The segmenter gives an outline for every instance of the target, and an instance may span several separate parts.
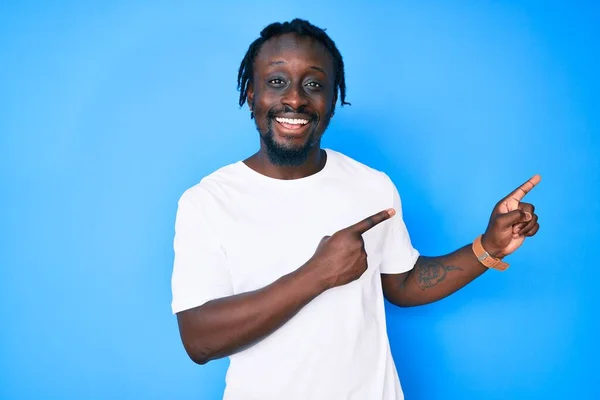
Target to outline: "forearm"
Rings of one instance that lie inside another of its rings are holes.
[[[394,283],[394,287],[386,292],[386,297],[393,303],[400,306],[411,306],[427,304],[441,299],[455,292],[485,272],[487,268],[480,263],[473,252],[470,244],[447,255],[436,257],[419,257],[414,267],[403,281]]]
[[[304,266],[261,289],[210,301],[201,306],[179,313],[178,320],[183,343],[191,359],[200,364],[230,355],[252,345],[275,331],[295,315],[299,310],[324,291],[325,287],[321,282],[314,269]]]

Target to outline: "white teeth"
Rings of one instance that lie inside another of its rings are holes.
[[[303,125],[308,124],[309,120],[305,119],[293,119],[287,118],[275,117],[276,121],[283,123],[297,125]]]

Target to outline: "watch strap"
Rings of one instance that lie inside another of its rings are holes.
[[[474,253],[478,259],[485,267],[502,271],[506,270],[510,265],[506,263],[501,260],[501,259],[491,256],[484,248],[481,241],[483,235],[479,235],[474,241],[472,245],[472,249]]]

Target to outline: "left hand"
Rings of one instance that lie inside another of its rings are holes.
[[[485,250],[492,256],[498,258],[502,258],[512,253],[522,245],[526,237],[530,237],[535,235],[539,228],[538,217],[534,212],[534,207],[532,204],[521,202],[525,195],[530,191],[539,183],[541,179],[540,175],[535,175],[530,179],[497,203],[493,211],[487,228],[482,238],[482,244]]]

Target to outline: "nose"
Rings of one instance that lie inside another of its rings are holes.
[[[308,105],[308,100],[306,96],[301,83],[297,84],[291,84],[288,88],[284,93],[281,100],[283,104],[295,110],[297,110],[304,106]]]

